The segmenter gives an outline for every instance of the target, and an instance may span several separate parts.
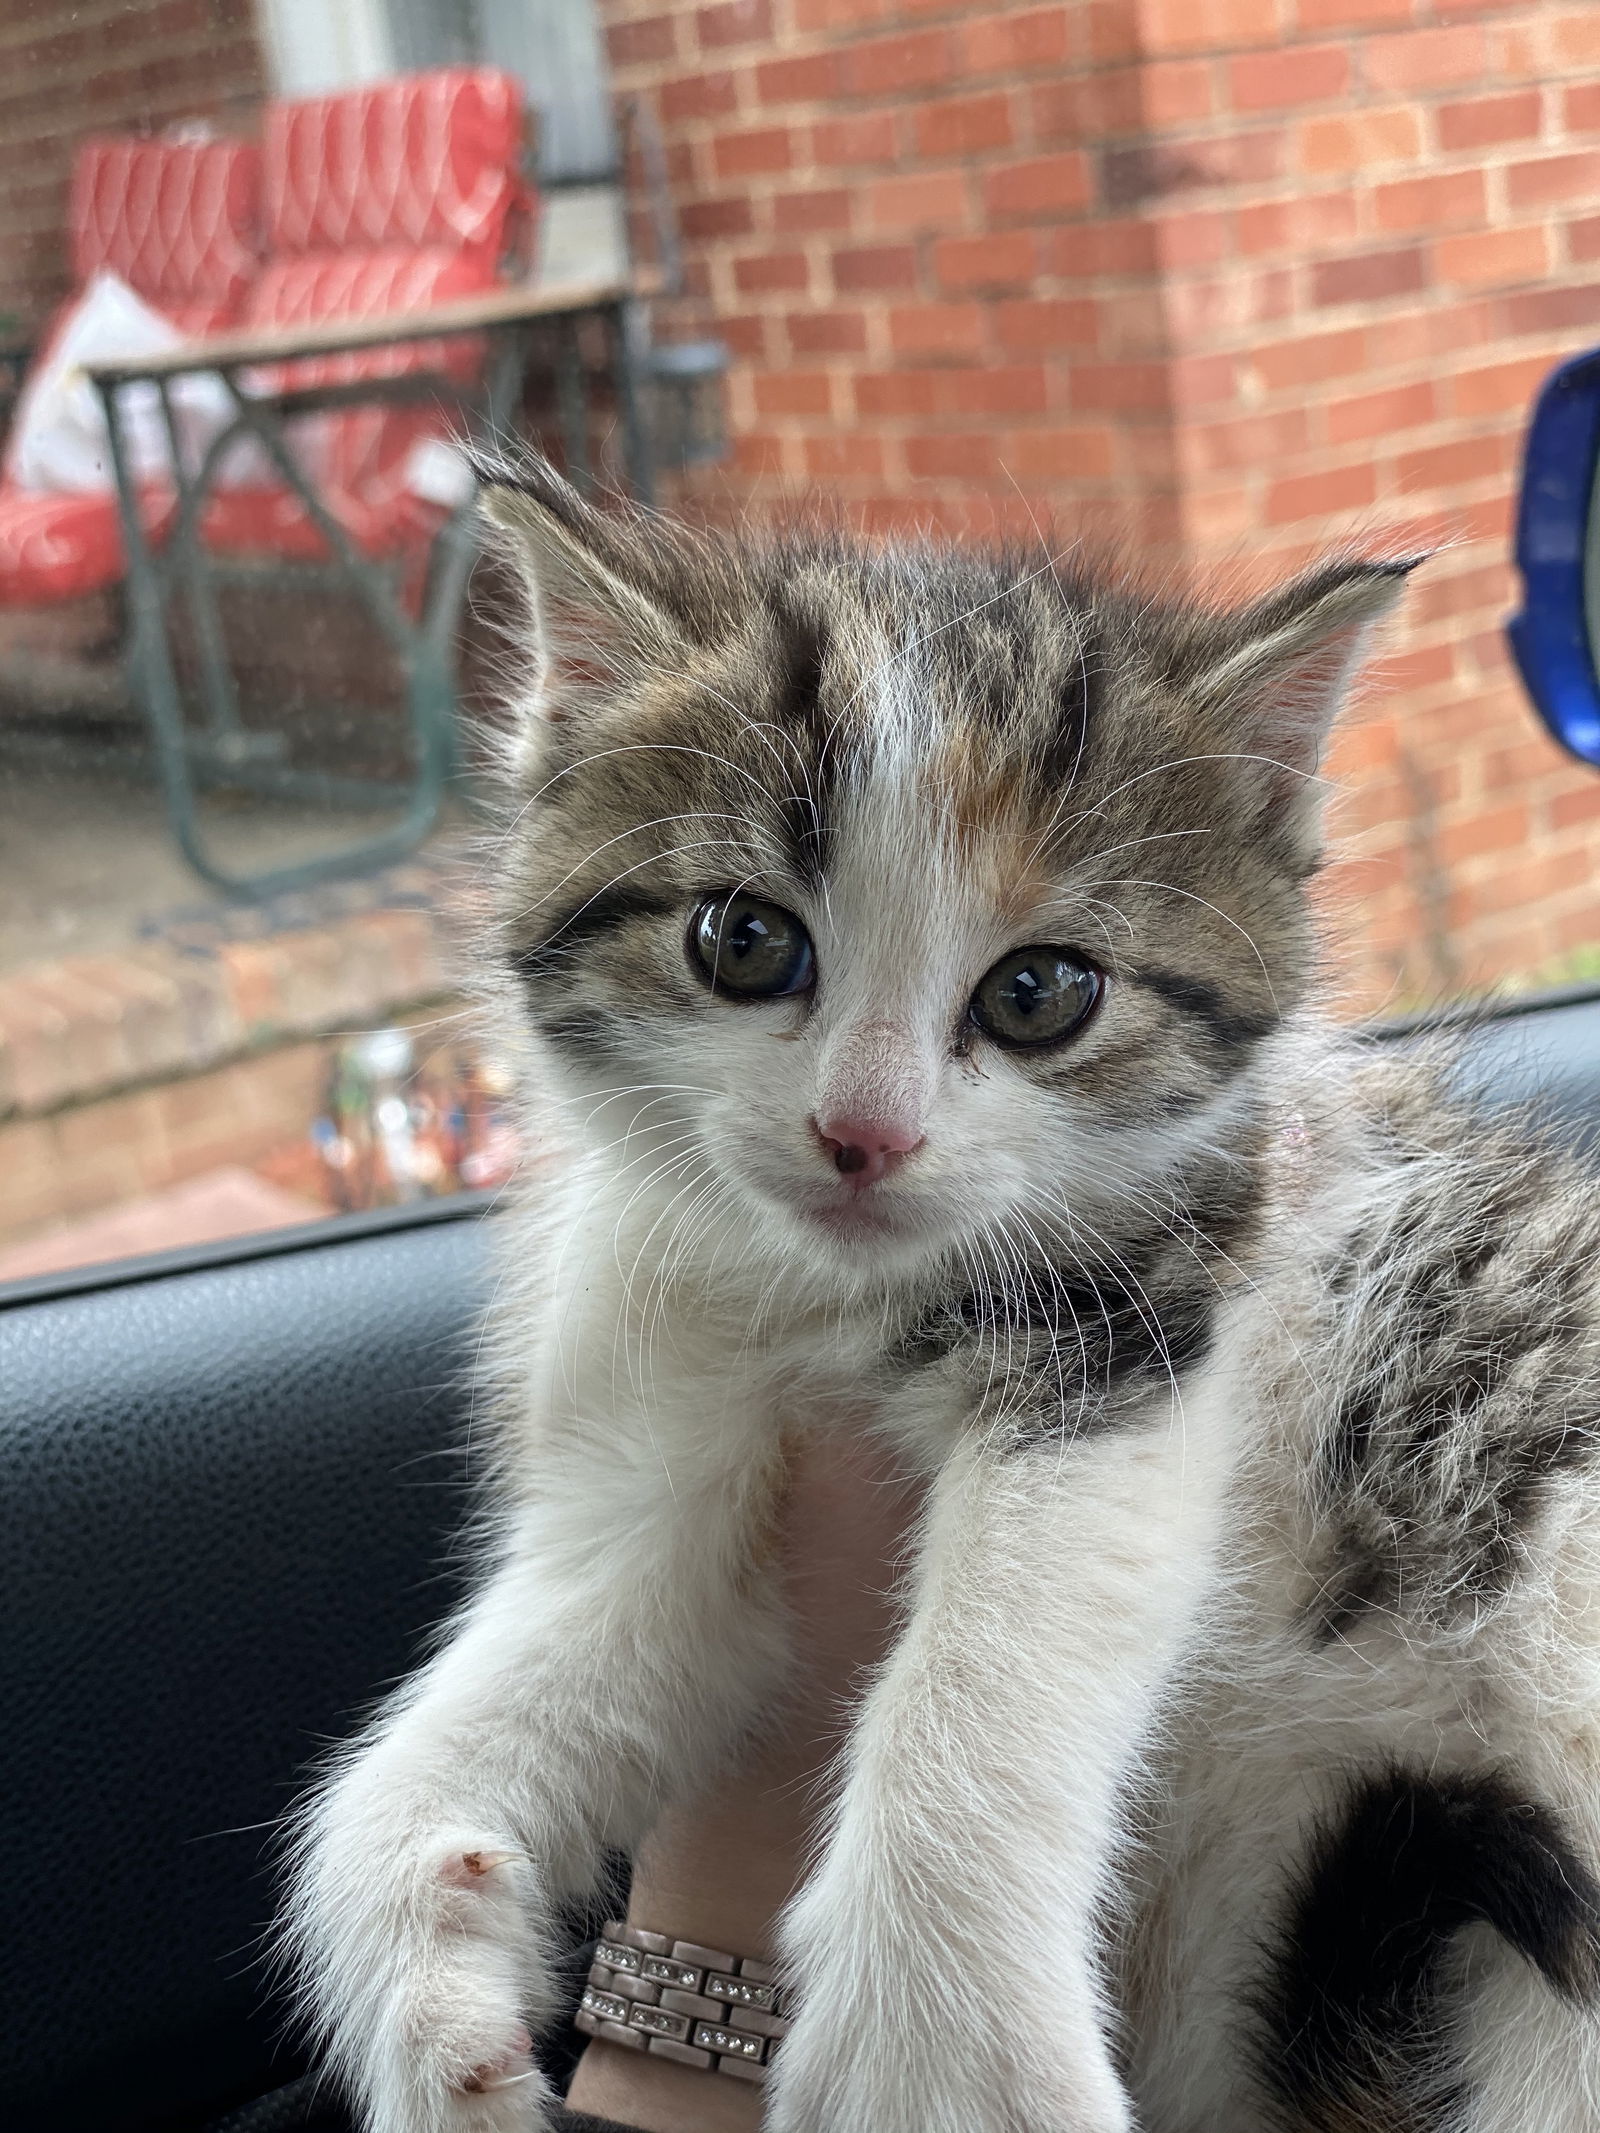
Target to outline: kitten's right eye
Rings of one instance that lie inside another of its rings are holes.
[[[691,958],[715,991],[751,998],[788,996],[809,988],[815,974],[811,940],[800,920],[791,912],[757,897],[738,891],[706,900],[696,911],[688,933]]]

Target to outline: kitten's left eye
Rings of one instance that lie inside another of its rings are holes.
[[[800,920],[791,912],[752,895],[736,892],[710,899],[699,907],[690,926],[689,943],[693,958],[715,990],[751,998],[786,996],[803,991],[812,981],[814,962],[811,940]]]
[[[988,972],[973,994],[969,1011],[973,1021],[989,1035],[1006,1046],[1033,1046],[1064,1040],[1082,1026],[1100,998],[1104,983],[1099,972],[1070,950],[1041,945],[1013,951]]]

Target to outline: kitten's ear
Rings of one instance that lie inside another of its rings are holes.
[[[1242,609],[1210,620],[1187,650],[1186,693],[1203,708],[1230,749],[1238,751],[1240,774],[1258,793],[1267,812],[1315,857],[1321,803],[1315,775],[1327,737],[1376,625],[1397,605],[1408,573],[1426,558],[1413,555],[1397,558],[1340,558],[1317,567]]]
[[[505,546],[527,587],[542,650],[548,650],[558,614],[578,622],[577,642],[586,655],[605,664],[671,660],[691,635],[682,592],[688,561],[684,536],[632,507],[603,512],[591,505],[543,459],[530,455],[513,463],[477,459],[481,511],[505,536]]]

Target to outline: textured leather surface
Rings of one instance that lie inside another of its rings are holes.
[[[201,2124],[300,2071],[256,1956],[271,1902],[263,1826],[283,1811],[320,1743],[349,1730],[352,1712],[407,1666],[456,1591],[446,1542],[462,1511],[461,1396],[485,1240],[477,1223],[455,1222],[0,1311],[0,1737],[5,1743],[0,1805],[0,2097],[27,2122],[65,2133]]]

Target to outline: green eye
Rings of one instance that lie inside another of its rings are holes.
[[[690,926],[689,943],[692,958],[715,991],[748,998],[786,996],[805,990],[813,981],[814,959],[811,941],[799,918],[783,908],[740,891],[711,898],[698,908]]]
[[[1070,950],[1046,946],[1017,949],[997,963],[981,981],[970,1002],[970,1019],[996,1041],[1007,1046],[1033,1046],[1062,1041],[1082,1027],[1104,990],[1101,974]]]

